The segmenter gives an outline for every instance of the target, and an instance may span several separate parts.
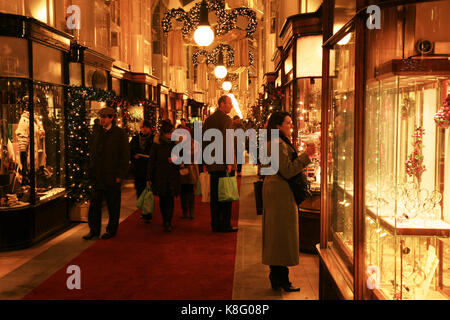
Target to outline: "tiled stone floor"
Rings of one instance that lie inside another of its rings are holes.
[[[244,165],[241,186],[239,225],[233,294],[233,300],[258,300],[262,299],[275,300],[313,300],[318,298],[318,259],[316,255],[300,254],[300,266],[290,267],[290,279],[297,286],[301,286],[301,291],[297,293],[287,293],[271,290],[268,278],[268,267],[261,263],[261,216],[256,215],[255,201],[253,194],[253,183],[256,179],[256,167],[249,165]],[[61,234],[27,249],[0,253],[0,300],[13,299],[20,299],[84,250],[94,243],[93,241],[86,241],[81,238],[90,231],[86,223],[82,223]],[[129,183],[124,186],[122,197],[121,221],[134,212],[136,200],[133,184]],[[107,221],[103,221],[104,229]],[[106,212],[103,219],[107,219]]]

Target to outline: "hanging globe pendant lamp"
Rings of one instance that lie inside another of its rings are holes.
[[[194,33],[194,39],[196,43],[200,46],[209,46],[214,40],[214,33],[210,26],[208,18],[208,10],[206,0],[202,0],[201,6],[200,9],[200,19],[198,27]]]
[[[230,91],[232,88],[232,83],[229,81],[224,81],[222,85],[222,89],[226,91]]]
[[[221,49],[218,55],[218,64],[215,69],[214,72],[215,76],[219,79],[221,79],[225,78],[227,74],[227,70],[225,66],[224,65],[223,58],[223,54]]]

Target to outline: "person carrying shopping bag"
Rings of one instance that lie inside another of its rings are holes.
[[[161,120],[159,127],[159,133],[155,137],[151,150],[147,174],[147,184],[152,186],[153,194],[159,197],[159,204],[163,220],[164,232],[172,232],[172,220],[174,208],[174,198],[180,194],[181,189],[179,167],[173,163],[171,155],[175,142],[171,141],[171,138],[174,128],[170,120]]]
[[[219,201],[218,197],[219,193],[219,179],[228,176],[226,175],[235,176],[235,164],[227,164],[225,158],[227,151],[227,140],[226,129],[232,129],[232,121],[228,114],[230,113],[233,107],[231,97],[224,95],[218,99],[218,109],[205,120],[203,127],[203,133],[210,129],[214,129],[218,130],[222,133],[223,141],[223,159],[219,159],[218,163],[207,164],[206,168],[210,176],[210,202],[211,224],[211,228],[213,232],[234,232],[238,231],[238,228],[231,225],[232,208],[232,202],[228,201]],[[203,151],[211,142],[203,141]]]
[[[153,143],[154,136],[152,132],[151,124],[148,120],[144,120],[141,125],[140,132],[131,139],[130,144],[130,152],[131,166],[133,174],[135,187],[136,191],[136,197],[139,199],[141,195],[146,188],[146,177],[148,165],[149,158],[151,147]],[[151,215],[142,213],[141,218],[147,223],[149,223],[151,219]]]

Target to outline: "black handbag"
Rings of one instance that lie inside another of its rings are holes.
[[[288,180],[279,173],[278,171],[278,175],[288,182],[290,188],[294,196],[297,205],[299,205],[307,198],[312,196],[310,189],[310,185],[307,180],[306,176],[303,171]],[[283,135],[280,135],[280,137],[286,144],[290,146],[293,151],[292,157],[291,161],[294,161],[298,156],[298,155],[294,147],[291,143],[290,140]]]
[[[278,172],[278,175],[288,182],[290,188],[294,196],[297,205],[299,205],[307,198],[312,196],[312,194],[310,190],[310,186],[308,182],[304,173],[302,172],[295,176],[290,179],[287,179],[284,177]]]

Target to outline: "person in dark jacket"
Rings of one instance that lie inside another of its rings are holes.
[[[203,127],[203,133],[210,129],[218,129],[222,133],[223,139],[223,155],[224,159],[221,159],[220,163],[214,163],[206,165],[206,169],[210,175],[210,199],[211,227],[213,232],[235,232],[239,229],[231,226],[232,207],[232,202],[219,202],[218,198],[219,190],[219,179],[228,175],[235,176],[235,164],[227,164],[226,161],[227,148],[226,131],[228,129],[232,129],[232,121],[228,114],[230,113],[233,107],[231,98],[226,95],[219,97],[218,104],[218,109],[209,117],[205,121]],[[204,141],[203,150],[211,143]]]
[[[200,147],[197,141],[196,141],[190,137],[184,137],[190,141],[191,147],[189,158],[190,158],[190,163],[184,163],[180,165],[180,175],[181,193],[180,197],[182,210],[182,218],[187,219],[194,219],[195,199],[194,190],[198,180],[199,176],[199,172],[198,165],[194,163],[195,156],[196,152],[200,152]]]
[[[124,130],[116,126],[113,121],[114,115],[114,109],[107,107],[101,109],[99,113],[101,120],[101,129],[96,131],[92,138],[90,148],[89,175],[93,182],[93,192],[89,210],[88,221],[90,229],[90,233],[82,238],[88,240],[96,238],[100,235],[101,227],[102,205],[103,199],[106,199],[109,215],[109,219],[106,231],[101,238],[108,239],[116,235],[119,223],[121,200],[121,183],[126,178],[129,166],[129,157],[130,153],[128,139]]]
[[[144,120],[141,126],[140,133],[133,137],[130,143],[130,156],[137,198],[139,198],[146,186],[146,181],[147,171],[150,154],[151,147],[153,143],[154,136],[152,133],[151,124],[148,120]],[[151,213],[146,215],[141,215],[145,222],[149,223],[152,218]]]
[[[171,141],[171,137],[174,127],[169,120],[162,120],[160,124],[159,134],[156,134],[151,148],[147,176],[147,183],[152,186],[153,194],[159,197],[159,202],[161,213],[163,218],[164,232],[172,232],[172,219],[174,208],[174,197],[180,195],[180,178],[179,167],[172,162],[171,154],[176,142]]]

